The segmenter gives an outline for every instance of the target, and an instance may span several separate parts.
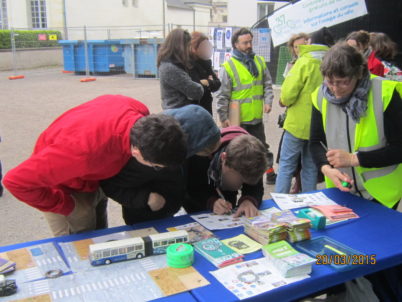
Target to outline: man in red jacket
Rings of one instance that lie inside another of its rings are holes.
[[[107,199],[99,188],[99,181],[116,175],[132,156],[142,164],[158,169],[167,166],[179,166],[185,158],[187,151],[185,136],[178,122],[171,116],[160,114],[149,115],[147,107],[139,101],[121,95],[105,95],[71,109],[55,120],[39,137],[31,157],[6,174],[3,181],[4,186],[18,199],[44,212],[50,227],[55,236],[63,235],[107,227],[107,218],[106,211]],[[157,210],[161,206],[156,203],[149,205],[152,210]]]

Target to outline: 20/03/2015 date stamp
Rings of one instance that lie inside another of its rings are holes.
[[[354,254],[350,255],[346,254],[331,254],[329,255],[325,254],[317,254],[316,257],[316,264],[319,265],[375,265],[377,261],[376,259],[376,255],[374,254],[369,255],[359,254]]]

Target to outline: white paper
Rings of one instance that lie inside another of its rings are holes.
[[[214,27],[213,27],[209,29],[209,39],[213,47],[215,46],[215,32],[216,28]]]
[[[231,59],[232,54],[229,52],[225,52],[225,60],[224,58],[225,62]]]
[[[241,300],[252,297],[257,295],[288,284],[308,278],[311,276],[307,275],[289,278],[284,278],[276,268],[272,265],[268,259],[264,258],[257,259],[239,263],[214,271],[210,272],[218,281]]]
[[[218,215],[211,213],[207,213],[205,214],[192,215],[191,217],[206,228],[210,230],[219,230],[237,227],[245,225],[244,224],[244,218],[242,217],[233,218],[234,215]]]
[[[231,42],[232,34],[232,27],[227,27],[225,30],[225,47],[227,48],[231,48],[232,46]]]
[[[222,29],[218,29],[216,32],[216,45],[217,49],[221,50],[223,49],[224,35],[224,31]]]
[[[336,205],[337,203],[329,198],[322,192],[315,192],[317,193],[299,194],[292,194],[274,193],[270,193],[273,199],[280,209],[284,210],[300,208],[304,207],[308,207],[316,205]]]
[[[213,60],[213,64],[215,69],[219,70],[220,68],[220,52],[216,51],[214,53]]]

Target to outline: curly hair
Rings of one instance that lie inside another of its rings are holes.
[[[247,184],[256,184],[262,177],[268,167],[267,150],[260,140],[250,135],[244,134],[233,139],[228,145],[226,149],[226,166],[233,169],[239,173]]]

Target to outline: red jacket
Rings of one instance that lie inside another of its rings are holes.
[[[74,202],[70,194],[75,191],[91,192],[97,190],[99,181],[116,175],[128,161],[131,155],[129,134],[131,128],[138,119],[149,114],[147,107],[138,101],[125,96],[115,95],[104,95],[74,108],[66,112],[54,121],[39,137],[31,157],[6,174],[3,181],[4,185],[15,197],[40,210],[67,215],[71,213],[74,208]]]
[[[376,56],[375,52],[373,50],[368,57],[367,60],[368,68],[371,74],[378,75],[376,76],[384,77],[384,67],[382,63]]]

